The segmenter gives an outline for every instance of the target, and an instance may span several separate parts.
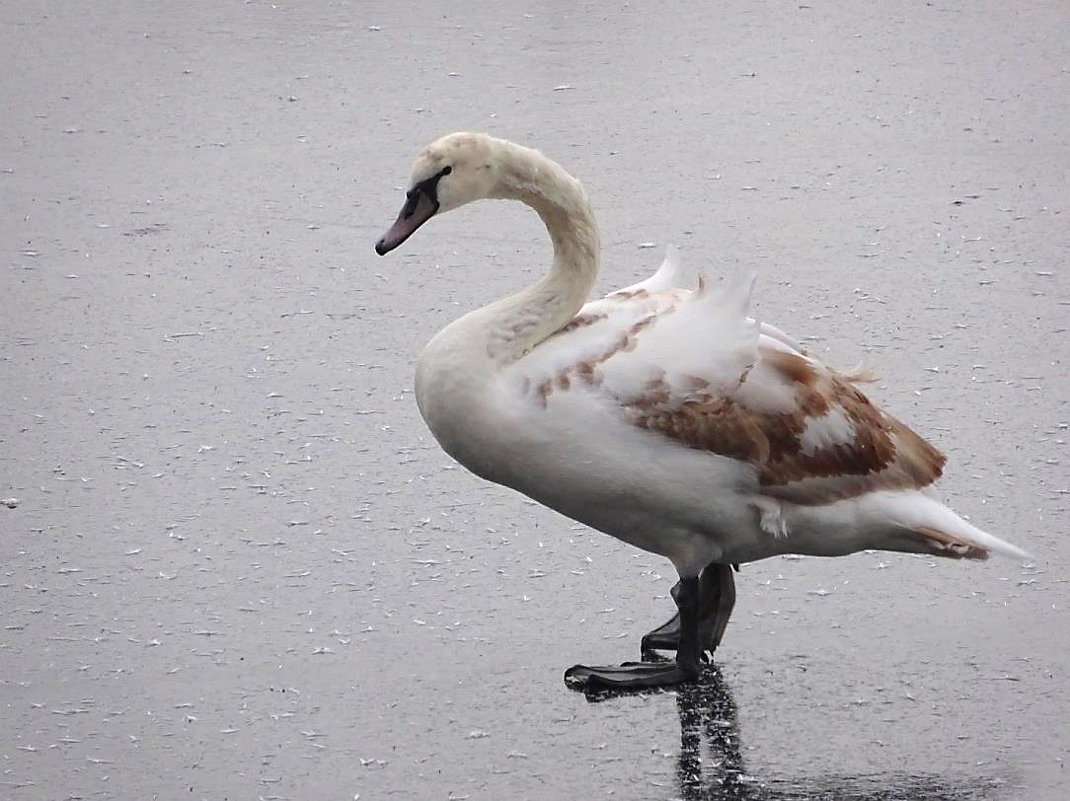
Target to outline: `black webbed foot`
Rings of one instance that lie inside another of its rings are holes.
[[[695,576],[682,579],[674,588],[673,596],[680,612],[679,641],[675,661],[653,662],[630,662],[617,666],[594,667],[577,665],[565,672],[565,682],[572,689],[589,691],[606,690],[644,690],[675,686],[698,679],[701,671],[700,648],[698,637],[698,618],[699,578]]]
[[[617,666],[592,666],[576,665],[566,671],[564,679],[567,685],[573,689],[588,691],[609,690],[642,690],[676,686],[696,679],[699,674],[698,666],[691,667],[682,665],[675,661],[662,662],[627,662]]]

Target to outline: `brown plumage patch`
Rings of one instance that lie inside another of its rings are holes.
[[[623,342],[618,349],[629,351],[634,349],[638,341],[638,335],[644,330],[654,324],[657,319],[657,315],[651,314],[634,323],[627,331],[624,336]],[[610,350],[601,357],[600,361],[606,361],[615,354],[618,350]]]
[[[759,352],[762,361],[777,371],[787,380],[807,386],[813,386],[817,379],[817,372],[810,361],[796,354],[774,348],[761,348]]]
[[[596,368],[618,353],[633,351],[637,345],[639,334],[655,322],[656,316],[652,314],[639,320],[622,333],[619,338],[602,353],[592,359],[584,360],[562,368],[550,378],[543,381],[535,387],[536,400],[543,409],[547,407],[549,397],[555,389],[564,390],[570,389],[574,379],[596,387],[600,382]],[[526,383],[523,390],[526,394],[530,389],[530,383]],[[582,316],[573,319],[569,326],[575,325]],[[607,315],[590,315],[604,320]],[[598,320],[593,318],[591,323],[581,323],[588,325]],[[569,330],[567,326],[562,331]]]
[[[665,406],[671,398],[671,389],[663,376],[648,380],[644,385],[643,394],[636,398],[633,404],[635,408],[644,410],[648,413],[653,414],[655,410]]]
[[[541,407],[545,409],[547,406],[549,396],[553,390],[552,381],[551,379],[546,379],[538,384],[535,391],[537,401]]]
[[[585,360],[577,363],[571,369],[572,373],[579,379],[584,382],[589,384],[596,385],[599,383],[596,377],[595,368],[595,362]]]
[[[698,395],[669,407],[669,388],[663,379],[650,383],[639,397],[621,400],[634,425],[659,433],[690,447],[748,462],[755,468],[764,491],[771,496],[806,504],[822,504],[880,489],[916,488],[928,485],[940,475],[945,460],[942,454],[897,420],[879,410],[843,376],[795,354],[775,349],[759,348],[759,365],[772,370],[793,389],[795,409],[786,413],[757,411],[733,396]],[[804,450],[802,438],[810,422],[838,410],[851,425],[852,440]],[[741,387],[754,372],[747,370],[741,379]]]
[[[589,326],[608,319],[607,313],[594,313],[578,314],[557,333],[566,333],[581,328]]]

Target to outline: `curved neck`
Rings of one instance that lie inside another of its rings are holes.
[[[533,208],[544,222],[553,244],[554,256],[552,268],[540,281],[525,290],[491,305],[485,310],[493,316],[487,323],[489,336],[487,346],[488,357],[500,364],[515,361],[552,334],[568,324],[585,302],[597,278],[600,259],[600,241],[593,214],[581,184],[557,164],[537,151],[511,143],[501,142],[502,173],[492,197],[518,200]]]

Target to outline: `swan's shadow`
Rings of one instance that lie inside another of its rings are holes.
[[[981,777],[951,779],[933,775],[914,775],[904,772],[874,775],[829,775],[796,779],[766,779],[748,774],[745,768],[739,731],[738,709],[718,666],[708,664],[700,681],[676,690],[677,706],[681,728],[681,745],[676,774],[681,801],[994,801],[1003,782],[996,779]],[[603,701],[624,693],[588,694],[590,701]]]

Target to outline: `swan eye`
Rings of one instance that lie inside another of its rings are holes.
[[[449,175],[452,171],[452,166],[448,165],[437,173],[413,185],[406,195],[407,201],[402,213],[404,218],[408,219],[414,213],[421,194],[425,195],[433,204],[436,211],[439,205],[437,194],[438,183],[444,175]]]

